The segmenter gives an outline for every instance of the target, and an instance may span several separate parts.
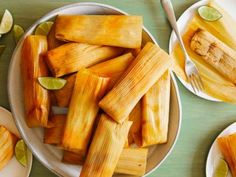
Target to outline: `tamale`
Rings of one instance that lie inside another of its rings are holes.
[[[235,84],[236,84],[236,52],[225,44],[215,37],[210,33],[204,30],[200,29],[198,29],[195,33],[191,40],[190,47],[193,51],[199,55],[207,62],[217,70],[223,75],[230,80]]]
[[[48,34],[47,38],[48,46],[48,50],[51,50],[58,47],[63,44],[64,44],[64,42],[59,40],[55,38],[55,23],[54,23],[51,28]]]
[[[62,138],[63,134],[64,127],[66,120],[66,115],[53,115],[50,120],[52,128],[45,128],[44,131],[44,143],[49,144],[56,145],[60,145],[61,143]]]
[[[59,15],[56,20],[56,38],[66,41],[72,41],[81,43],[85,43],[99,45],[104,45],[121,47],[126,48],[136,48],[141,47],[142,33],[142,16],[114,15]]]
[[[231,173],[233,177],[236,177],[236,145],[236,133],[229,135],[218,138],[217,140],[220,150],[222,153],[224,158],[227,162],[229,166],[230,170]]]
[[[123,55],[107,61],[97,64],[89,68],[92,72],[97,74],[100,76],[109,77],[110,79],[109,85],[107,90],[109,90],[111,89],[122,74],[129,65],[133,59],[133,57],[131,53],[128,53]],[[72,74],[72,75],[64,77],[67,81],[66,85],[61,89],[56,91],[55,90],[55,94],[58,106],[62,107],[66,107],[70,104],[69,103],[74,85],[75,79],[76,74]]]
[[[98,104],[99,101],[105,93],[107,87],[109,82],[109,78],[100,77],[92,73],[86,69],[81,69],[77,74],[75,83],[70,103],[66,122],[63,136],[62,141],[62,147],[66,150],[77,152],[86,153],[88,144],[89,144],[95,119],[99,109]]]
[[[141,98],[150,88],[163,74],[167,69],[171,66],[172,60],[169,55],[156,45],[150,42],[148,42],[133,62],[129,66],[118,82],[108,94],[99,102],[99,106],[110,116],[116,121],[120,123],[124,121],[129,115],[132,110]]]
[[[123,123],[119,124],[114,121],[106,115],[102,114],[94,136],[91,143],[85,162],[81,172],[80,177],[86,177],[90,176],[97,177],[111,177],[115,169],[123,149],[126,137],[127,137],[132,122],[125,120]]]
[[[26,122],[29,127],[35,127],[40,126],[47,127],[48,119],[50,104],[50,99],[49,92],[45,89],[38,83],[37,78],[41,76],[48,76],[48,72],[46,64],[44,63],[44,59],[43,57],[47,50],[47,40],[45,36],[34,35],[30,35],[26,37],[26,38],[23,44],[22,50],[21,63],[21,70],[23,81],[24,92],[25,114]]]
[[[168,142],[167,141],[168,130],[169,116],[170,92],[170,75],[169,71],[166,71],[162,76],[149,90],[143,97],[142,100],[142,146],[144,147],[156,144],[160,144]]]
[[[77,43],[68,43],[51,50],[47,52],[47,56],[46,61],[50,69],[50,70],[54,76],[58,77],[75,72],[76,72],[82,68],[91,66],[98,63],[112,58],[120,55],[123,51],[123,49],[121,48],[112,47],[108,46],[100,46],[92,45]]]
[[[62,89],[58,90],[55,90],[54,92],[56,99],[57,105],[60,107],[68,107],[71,97],[73,90],[76,77],[76,74],[71,74],[73,75],[66,76],[62,79],[68,80],[67,81],[65,85]]]
[[[142,120],[142,112],[141,101],[139,101],[136,105],[132,111],[129,116],[129,120],[133,122],[133,123],[130,129],[128,136],[128,140],[129,144],[132,144],[134,141],[137,146],[141,146],[142,140],[141,130]]]
[[[0,171],[4,168],[14,155],[14,151],[15,145],[18,139],[18,137],[9,131],[5,127],[0,125]]]
[[[145,174],[146,169],[147,157],[148,149],[142,148],[124,148],[120,156],[114,172],[115,173],[120,173],[130,175],[134,175],[141,176]],[[81,158],[80,154],[77,154],[73,152],[65,151],[64,150],[63,159],[62,161],[65,163],[74,164],[83,165],[85,159]]]

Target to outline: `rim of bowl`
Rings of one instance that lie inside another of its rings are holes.
[[[15,48],[13,53],[11,59],[9,66],[8,71],[11,71],[13,60],[20,45],[28,32],[35,26],[36,26],[47,19],[49,17],[47,16],[52,16],[52,14],[60,12],[62,10],[73,7],[78,6],[97,6],[106,8],[111,9],[122,14],[127,15],[129,14],[113,6],[105,4],[92,2],[80,2],[78,3],[74,3],[63,6],[55,9],[46,14],[40,18],[35,22],[27,29]],[[150,174],[156,170],[166,159],[171,153],[178,139],[180,131],[180,128],[182,124],[182,107],[178,86],[176,80],[172,71],[170,73],[175,90],[174,91],[176,95],[178,103],[179,122],[176,135],[175,134],[175,139],[173,143],[163,159],[160,161],[161,162],[143,176],[145,177]],[[9,102],[16,125],[21,135],[28,147],[32,153],[37,159],[41,163],[47,168],[55,174],[59,176],[64,177],[42,160],[33,149],[32,145],[29,144],[26,140],[24,134],[21,129],[21,128],[16,119],[17,115],[15,114],[11,100],[12,100],[12,98],[10,94],[10,87],[9,80],[11,77],[11,73],[13,72],[9,72],[8,75],[8,79],[7,86]],[[151,33],[147,30],[145,26],[143,26],[143,29],[148,35],[155,44],[157,44],[156,40],[155,39]]]

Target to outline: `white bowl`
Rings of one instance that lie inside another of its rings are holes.
[[[54,10],[41,18],[30,27],[22,38],[19,42],[13,53],[9,69],[8,82],[8,91],[10,104],[13,115],[15,119],[16,124],[22,136],[26,143],[38,160],[53,172],[59,176],[69,177],[76,177],[80,174],[81,166],[71,165],[65,164],[61,162],[62,152],[56,148],[50,145],[43,144],[43,130],[40,128],[28,128],[24,119],[25,115],[24,110],[24,106],[22,85],[22,81],[20,69],[20,55],[23,41],[26,36],[32,34],[36,26],[42,22],[49,20],[53,18],[59,14],[128,14],[120,10],[111,6],[95,3],[76,3],[74,4],[68,5],[58,9]],[[181,106],[178,89],[175,79],[172,73],[171,74],[172,81],[171,85],[170,118],[168,143],[161,145],[151,147],[149,151],[149,155],[147,165],[146,175],[150,174],[154,170],[161,164],[170,153],[176,141],[178,136],[181,123]],[[143,27],[143,42],[149,41],[156,42],[153,36]],[[125,175],[118,175],[121,176],[127,176]]]

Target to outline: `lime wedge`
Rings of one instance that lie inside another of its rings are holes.
[[[10,12],[6,9],[3,15],[0,25],[0,34],[4,34],[10,31],[12,27],[13,23],[13,18]]]
[[[6,47],[5,45],[0,45],[0,56],[1,56]]]
[[[20,140],[16,143],[15,150],[15,154],[16,158],[20,164],[24,165],[22,166],[27,166],[27,148],[23,140],[22,139]]]
[[[19,43],[18,42],[24,33],[24,29],[19,25],[14,25],[13,30],[13,34],[15,42],[15,43]]]
[[[210,22],[216,21],[223,17],[221,13],[216,9],[212,7],[208,6],[202,6],[198,8],[198,12],[201,18],[202,18],[207,21],[212,21]]]
[[[214,177],[227,177],[228,173],[228,166],[226,162],[224,161],[226,160],[221,159],[220,160],[217,167],[216,168],[214,175]]]
[[[38,80],[41,86],[48,90],[59,90],[59,89],[63,88],[67,81],[65,79],[50,77],[39,77]]]
[[[53,24],[53,22],[49,21],[45,22],[44,22],[38,25],[35,31],[35,35],[43,35],[47,36]]]

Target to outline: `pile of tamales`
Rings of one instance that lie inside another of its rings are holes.
[[[23,45],[21,62],[24,90],[25,113],[26,121],[29,127],[44,127],[44,143],[53,145],[64,150],[62,161],[66,163],[83,165],[80,177],[109,177],[116,173],[130,175],[141,176],[145,174],[149,146],[166,143],[168,139],[169,107],[170,103],[170,69],[172,61],[168,54],[155,44],[150,42],[142,44],[142,28],[143,24],[141,16],[107,15],[58,15],[50,31],[48,36],[31,35],[26,37]],[[68,81],[62,89],[54,91],[47,90],[38,83],[37,78],[46,76],[59,77]],[[53,113],[51,106],[68,107],[68,115],[58,115]]]

